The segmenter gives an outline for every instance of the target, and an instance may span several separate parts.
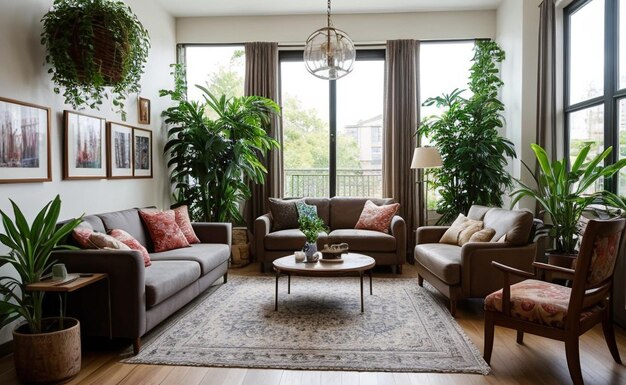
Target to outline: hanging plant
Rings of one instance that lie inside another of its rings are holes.
[[[124,101],[129,93],[138,93],[140,89],[139,81],[143,73],[150,46],[149,36],[147,31],[132,12],[129,6],[118,0],[55,0],[51,9],[42,19],[44,25],[43,29],[41,43],[46,46],[46,63],[52,67],[48,70],[56,86],[53,92],[60,94],[62,88],[65,101],[76,109],[82,106],[88,106],[93,109],[99,109],[103,99],[109,97],[104,87],[111,87],[110,91],[113,96],[112,102],[114,110],[122,115],[125,121]]]

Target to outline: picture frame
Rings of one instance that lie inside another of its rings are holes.
[[[50,141],[51,119],[51,108],[6,98],[0,97],[0,183],[48,182],[52,180],[51,173],[51,150]]]
[[[107,177],[106,125],[105,119],[72,111],[64,110],[64,142],[63,175],[63,180],[102,179]]]
[[[152,163],[152,155],[153,153],[152,148],[153,144],[152,139],[152,131],[134,127],[133,130],[133,174],[134,178],[153,178]]]
[[[138,97],[138,123],[141,124],[150,124],[150,100],[146,98]]]
[[[107,122],[107,178],[112,179],[133,178],[133,127],[126,124]]]

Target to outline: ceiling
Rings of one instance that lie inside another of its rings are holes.
[[[226,16],[279,15],[306,14],[315,14],[326,13],[326,1],[322,0],[197,0],[156,0],[163,8],[175,17]],[[460,11],[473,10],[496,9],[502,0],[334,0],[332,4],[332,14],[351,13],[384,13],[407,12],[436,11]]]

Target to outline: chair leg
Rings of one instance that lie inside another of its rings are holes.
[[[584,385],[580,363],[579,348],[579,341],[578,336],[568,336],[565,340],[565,345],[566,355],[568,367],[572,381],[574,385]]]
[[[226,284],[227,282],[228,277],[228,273],[225,273],[223,277],[223,283]]]
[[[484,337],[484,359],[488,365],[490,362],[492,353],[494,338],[494,328],[495,328],[493,316],[491,312],[487,311],[485,312]]]
[[[140,352],[141,346],[141,341],[140,337],[138,337],[134,339],[133,344],[133,354],[136,355]]]
[[[401,264],[397,266],[397,274],[402,274],[402,264]]]
[[[519,344],[523,344],[524,332],[519,330],[517,331],[517,335],[516,342]]]
[[[261,273],[265,273],[265,267],[264,262],[260,262],[260,271]]]
[[[616,343],[613,325],[611,314],[609,311],[605,311],[603,317],[602,322],[602,326],[605,339],[610,352],[612,356],[616,363],[621,364],[621,360],[618,348]]]
[[[450,299],[450,313],[454,318],[456,314],[457,305],[457,301],[452,299]]]
[[[421,287],[423,287],[424,278],[418,274],[418,285]]]

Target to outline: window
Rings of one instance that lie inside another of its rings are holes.
[[[592,144],[592,150],[587,157],[591,158],[611,145],[614,149],[609,163],[626,156],[626,122],[624,118],[626,101],[626,34],[624,22],[626,15],[626,0],[577,0],[564,9],[565,67],[564,112],[565,116],[566,150],[571,162],[578,155],[581,148],[587,144]],[[599,181],[591,190],[606,188],[624,195],[626,191],[626,172],[622,171],[619,177],[604,188],[605,181]]]
[[[308,73],[302,60],[302,52],[282,51],[280,55],[282,117],[283,123],[284,197],[298,197],[359,196],[382,197],[382,125],[384,70],[384,51],[359,50],[353,71],[347,76],[336,81],[323,81]]]
[[[184,62],[186,67],[186,71],[188,88],[188,99],[202,101],[202,91],[195,86],[200,85],[207,88],[213,95],[243,96],[244,92],[245,62],[244,49],[243,45],[186,45],[184,48]]]
[[[419,81],[420,93],[420,119],[433,115],[438,115],[442,112],[435,106],[422,106],[426,99],[433,97],[451,93],[454,89],[467,89],[473,51],[474,41],[455,41],[453,42],[421,42],[420,47],[420,77]],[[439,196],[437,191],[429,189],[427,193],[427,210],[435,210]],[[466,98],[470,96],[470,90],[465,93]],[[422,145],[429,145],[423,138]]]

